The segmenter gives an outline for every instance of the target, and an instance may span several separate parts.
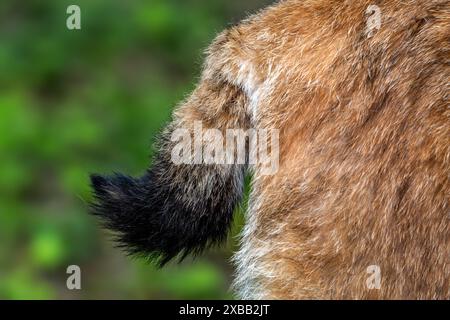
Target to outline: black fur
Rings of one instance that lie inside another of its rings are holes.
[[[198,254],[204,249],[219,243],[226,238],[232,221],[233,211],[240,200],[243,190],[242,182],[244,171],[242,166],[228,165],[221,166],[203,165],[185,165],[177,167],[167,159],[160,158],[143,178],[136,179],[119,174],[107,177],[92,174],[91,179],[95,199],[92,205],[92,213],[101,218],[105,226],[116,233],[119,246],[125,248],[130,254],[148,257],[162,266],[175,257],[179,257],[180,261],[189,254]]]

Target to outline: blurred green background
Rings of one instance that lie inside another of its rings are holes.
[[[148,164],[154,136],[169,119],[172,108],[192,90],[201,70],[202,53],[218,32],[270,2],[265,0],[82,0],[76,1],[54,0],[0,0],[0,299],[204,299],[232,298],[229,287],[233,271],[229,258],[236,247],[236,235],[242,224],[242,211],[237,214],[233,233],[227,245],[193,261],[189,260],[180,265],[172,264],[160,271],[142,261],[128,258],[109,241],[111,235],[99,228],[96,220],[87,214],[87,203],[91,199],[88,174],[94,172],[107,173],[116,170],[135,175],[143,173]],[[66,268],[70,265],[80,265],[82,273],[82,291],[71,291],[66,288]],[[74,3],[81,7],[82,29],[70,31],[66,27],[66,8]]]

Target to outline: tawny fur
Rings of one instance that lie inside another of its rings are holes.
[[[237,265],[235,287],[242,298],[301,299],[450,299],[450,293],[450,179],[450,110],[448,101],[450,14],[450,2],[441,0],[389,1],[368,1],[307,0],[280,2],[221,34],[210,48],[199,90],[176,113],[177,125],[201,120],[213,128],[256,128],[280,130],[280,163],[278,172],[273,176],[262,175],[258,165],[254,166],[250,204],[240,249],[234,259]],[[373,4],[378,5],[382,14],[381,28],[368,38],[366,9]],[[367,267],[379,265],[382,279],[379,290],[367,288]],[[194,100],[209,93],[207,104]]]
[[[274,176],[260,176],[255,168],[251,205],[240,251],[236,259],[239,267],[236,286],[245,298],[348,298],[421,299],[450,298],[450,227],[450,110],[448,102],[450,11],[449,1],[376,1],[382,12],[382,28],[371,38],[367,38],[365,9],[374,1],[287,1],[267,10],[227,33],[229,41],[236,46],[231,54],[236,63],[252,71],[243,76],[227,64],[224,71],[231,81],[238,78],[241,86],[254,88],[248,95],[258,95],[257,112],[253,120],[255,126],[280,128],[280,171]],[[380,266],[382,281],[380,290],[369,290],[366,285],[367,269],[371,264]]]

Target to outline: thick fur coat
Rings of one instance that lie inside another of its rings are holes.
[[[277,3],[220,34],[209,49],[199,85],[189,98],[176,109],[172,121],[160,138],[159,152],[145,176],[137,179],[119,175],[111,177],[92,176],[96,199],[93,208],[109,228],[117,232],[120,241],[130,252],[156,258],[162,265],[173,258],[198,253],[226,237],[235,207],[241,199],[245,170],[251,171],[253,177],[249,208],[240,248],[234,259],[237,269],[235,288],[241,298],[299,299],[450,299],[450,110],[448,99],[450,44],[450,2],[446,0],[368,0],[348,1],[326,0],[287,1]],[[259,128],[280,130],[279,170],[273,175],[263,175],[259,165],[231,164],[176,165],[170,160],[174,144],[170,137],[175,128],[192,128],[195,121],[202,121],[204,126],[224,131],[228,128]],[[375,4],[381,11],[381,27],[368,32],[367,8]],[[368,266],[378,266],[381,277],[380,287],[374,289],[367,286]]]

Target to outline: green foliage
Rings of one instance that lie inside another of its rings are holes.
[[[187,0],[130,0],[24,1],[2,0],[0,6],[0,298],[12,299],[123,298],[149,299],[154,298],[229,298],[230,267],[226,260],[236,244],[232,236],[227,247],[197,260],[159,270],[141,261],[125,258],[119,250],[113,248],[110,238],[87,213],[87,203],[91,198],[88,180],[88,173],[118,170],[134,174],[141,174],[148,164],[153,138],[170,117],[171,109],[192,89],[199,74],[203,50],[218,31],[269,1]],[[80,5],[82,14],[82,31],[69,31],[66,27],[66,8],[71,4]],[[78,292],[66,289],[66,267],[73,264],[82,268],[82,290]],[[242,223],[242,216],[238,215],[235,234]]]

